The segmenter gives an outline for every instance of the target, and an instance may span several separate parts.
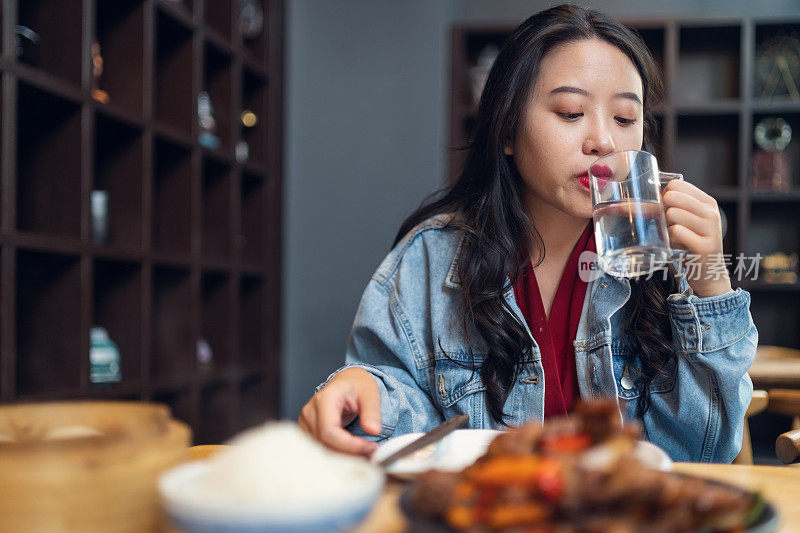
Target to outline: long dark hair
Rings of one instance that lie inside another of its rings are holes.
[[[487,353],[479,373],[487,391],[486,402],[489,413],[495,421],[505,424],[504,404],[522,367],[532,356],[531,340],[523,323],[517,319],[503,296],[508,287],[506,278],[513,284],[530,254],[531,234],[541,262],[544,256],[544,245],[525,209],[522,197],[522,182],[512,157],[504,153],[505,142],[514,140],[522,119],[525,107],[546,54],[558,46],[579,40],[597,38],[616,46],[630,58],[641,76],[644,92],[644,135],[646,147],[654,132],[652,108],[661,96],[660,72],[640,37],[615,20],[599,12],[570,5],[562,5],[535,14],[517,27],[505,43],[491,68],[479,105],[474,138],[463,148],[467,153],[463,169],[454,185],[436,193],[404,221],[395,239],[395,245],[414,226],[435,214],[453,214],[447,226],[462,230],[465,240],[458,266],[464,310],[465,330],[477,332]],[[666,280],[639,280],[632,283],[634,306],[626,327],[638,344],[643,385],[639,406],[646,411],[650,383],[674,354],[671,348],[671,329],[667,320],[666,297],[675,287],[674,275],[670,274]]]

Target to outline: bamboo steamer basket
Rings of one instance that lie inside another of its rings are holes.
[[[0,528],[4,533],[29,532],[144,532],[157,531],[161,523],[156,479],[162,471],[187,459],[191,433],[187,425],[172,418],[166,406],[151,403],[75,401],[0,406]]]

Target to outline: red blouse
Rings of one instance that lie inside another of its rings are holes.
[[[579,257],[582,252],[596,250],[593,234],[593,226],[590,222],[573,249],[558,285],[548,320],[535,274],[530,261],[513,286],[516,300],[540,350],[545,378],[544,417],[564,415],[568,413],[579,396],[577,381],[573,342],[575,338],[588,283],[579,278]]]

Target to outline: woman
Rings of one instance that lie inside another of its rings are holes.
[[[676,460],[731,462],[741,447],[743,419],[753,388],[746,372],[755,354],[757,334],[749,312],[749,293],[732,289],[728,276],[705,275],[719,271],[722,248],[720,215],[715,200],[687,181],[670,181],[663,195],[671,246],[689,249],[699,257],[697,275],[678,283],[672,269],[666,279],[617,279],[605,274],[588,283],[579,278],[577,264],[581,252],[594,250],[587,169],[599,157],[614,151],[641,149],[647,144],[660,87],[657,68],[640,37],[601,13],[572,6],[559,6],[531,16],[514,31],[492,66],[480,103],[475,138],[471,143],[463,172],[454,186],[410,216],[400,228],[394,247],[368,283],[353,326],[344,367],[330,376],[304,408],[298,421],[301,427],[332,448],[351,453],[371,454],[378,440],[406,432],[424,431],[459,413],[470,414],[470,427],[499,428],[568,413],[576,398],[618,397],[622,415],[640,420],[647,437]]]

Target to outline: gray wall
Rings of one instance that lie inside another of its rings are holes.
[[[446,65],[450,50],[446,31],[452,19],[451,0],[292,0],[287,5],[286,120],[283,310],[283,416],[296,417],[315,386],[342,363],[349,329],[362,292],[371,274],[386,254],[400,223],[429,193],[438,188],[445,173],[444,146],[447,142],[446,111]]]
[[[317,384],[342,363],[348,333],[364,285],[386,252],[401,221],[426,195],[440,186],[446,170],[444,150],[448,135],[447,112],[449,76],[449,26],[454,23],[479,22],[516,22],[557,2],[515,0],[287,0],[285,201],[283,303],[283,416],[294,418]],[[800,14],[800,0],[670,0],[598,0],[578,3],[621,17],[731,15],[775,16]]]

